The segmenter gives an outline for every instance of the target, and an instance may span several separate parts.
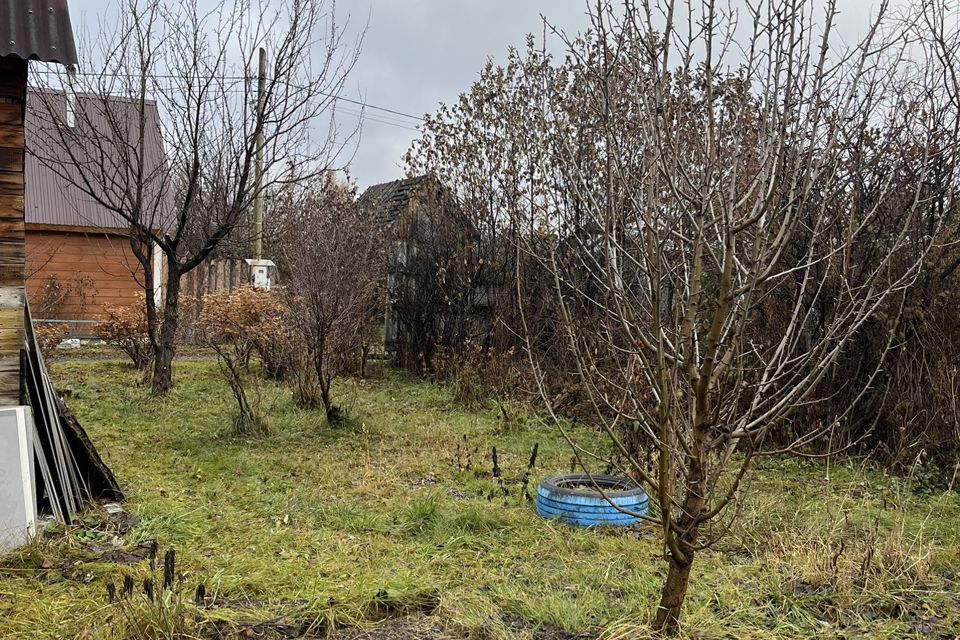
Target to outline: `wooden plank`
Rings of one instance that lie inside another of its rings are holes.
[[[12,221],[0,219],[0,236],[7,236],[25,233],[24,224],[22,220],[18,221]]]
[[[25,208],[23,194],[19,195],[0,195],[0,218],[4,219],[9,217],[23,220]]]
[[[0,309],[0,353],[18,353],[23,343],[23,318],[24,316],[22,308],[9,308],[5,309]]]
[[[25,300],[25,292],[23,287],[0,287],[0,309],[19,309],[23,307]]]
[[[0,286],[9,286],[13,283],[25,281],[24,280],[25,271],[23,266],[7,265],[0,265]]]
[[[21,172],[10,172],[0,171],[0,196],[4,195],[17,197],[23,195],[24,191],[24,174]]]
[[[24,255],[24,233],[12,230],[8,233],[0,236],[0,264],[4,259],[12,256],[21,259]]]
[[[24,149],[25,144],[23,127],[5,126],[0,126],[0,147],[16,149]]]
[[[0,192],[0,215],[4,221],[0,226],[0,284],[5,287],[0,293],[9,298],[13,305],[0,309],[0,355],[10,366],[0,376],[0,402],[20,404],[22,397],[21,349],[24,343],[24,306],[15,302],[25,300],[24,266],[25,262],[25,235],[22,226],[24,215],[24,163],[23,159],[24,139],[24,108],[28,67],[26,61],[8,58],[0,61],[0,96],[14,99],[0,101]]]
[[[23,123],[23,107],[21,103],[14,103],[6,102],[0,104],[0,127],[22,127]]]
[[[24,170],[24,154],[21,149],[0,147],[0,171],[10,171],[22,174]]]

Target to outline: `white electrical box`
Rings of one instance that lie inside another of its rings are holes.
[[[248,259],[244,261],[250,268],[250,283],[254,288],[261,289],[270,290],[272,284],[271,279],[271,269],[276,266],[273,261],[262,259]]]
[[[35,429],[30,407],[26,406],[0,408],[0,553],[25,544],[36,532],[36,481],[34,473],[34,437]]]

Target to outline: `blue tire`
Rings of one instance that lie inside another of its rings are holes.
[[[585,527],[606,525],[627,526],[635,524],[647,513],[649,500],[647,494],[633,481],[627,478],[602,475],[571,474],[562,476],[552,476],[541,481],[537,490],[537,512],[541,517],[559,520],[571,525]],[[596,487],[602,488],[603,496]]]

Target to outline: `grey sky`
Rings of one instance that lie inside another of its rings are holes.
[[[488,58],[503,62],[509,46],[523,46],[527,32],[542,33],[540,13],[545,13],[552,23],[569,32],[586,29],[585,0],[339,0],[336,7],[341,20],[349,18],[348,29],[354,36],[367,26],[361,57],[348,83],[347,97],[416,115],[434,111],[440,102],[451,102],[472,83]],[[411,121],[368,111],[350,172],[361,188],[403,176],[402,157],[417,132],[377,120]],[[78,32],[95,32],[110,2],[103,0],[70,0],[71,13]],[[867,21],[872,0],[840,0],[839,32],[853,38]],[[355,106],[345,105],[341,116],[345,125],[356,122]]]
[[[348,29],[354,36],[367,26],[361,57],[348,83],[347,97],[416,115],[434,111],[440,101],[450,102],[470,86],[488,57],[502,61],[509,46],[522,46],[527,33],[541,31],[540,12],[547,12],[551,20],[566,29],[575,31],[585,27],[584,0],[339,0],[336,8],[342,22],[349,16]],[[365,122],[350,172],[361,188],[403,176],[402,157],[417,132],[374,120],[387,119],[373,110],[368,110],[369,119]],[[70,0],[69,5],[77,33],[95,33],[101,19],[114,3],[103,0]],[[358,107],[343,105],[344,126],[357,123],[351,112]]]
[[[550,19],[566,29],[577,30],[587,26],[583,0],[520,1],[513,0],[454,1],[450,0],[355,0],[349,3],[354,26],[365,23],[369,11],[369,26],[360,60],[351,79],[351,92],[363,94],[368,102],[417,115],[433,111],[439,102],[451,102],[473,82],[489,56],[504,61],[508,46],[523,46],[526,33],[541,31],[540,11],[549,12]],[[401,158],[416,133],[369,120],[365,125],[354,164],[353,174],[361,186],[402,176]]]

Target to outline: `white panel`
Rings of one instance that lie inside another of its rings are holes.
[[[27,542],[35,532],[36,522],[36,488],[33,470],[34,455],[33,448],[33,421],[29,406],[0,408],[0,552],[9,550]]]

